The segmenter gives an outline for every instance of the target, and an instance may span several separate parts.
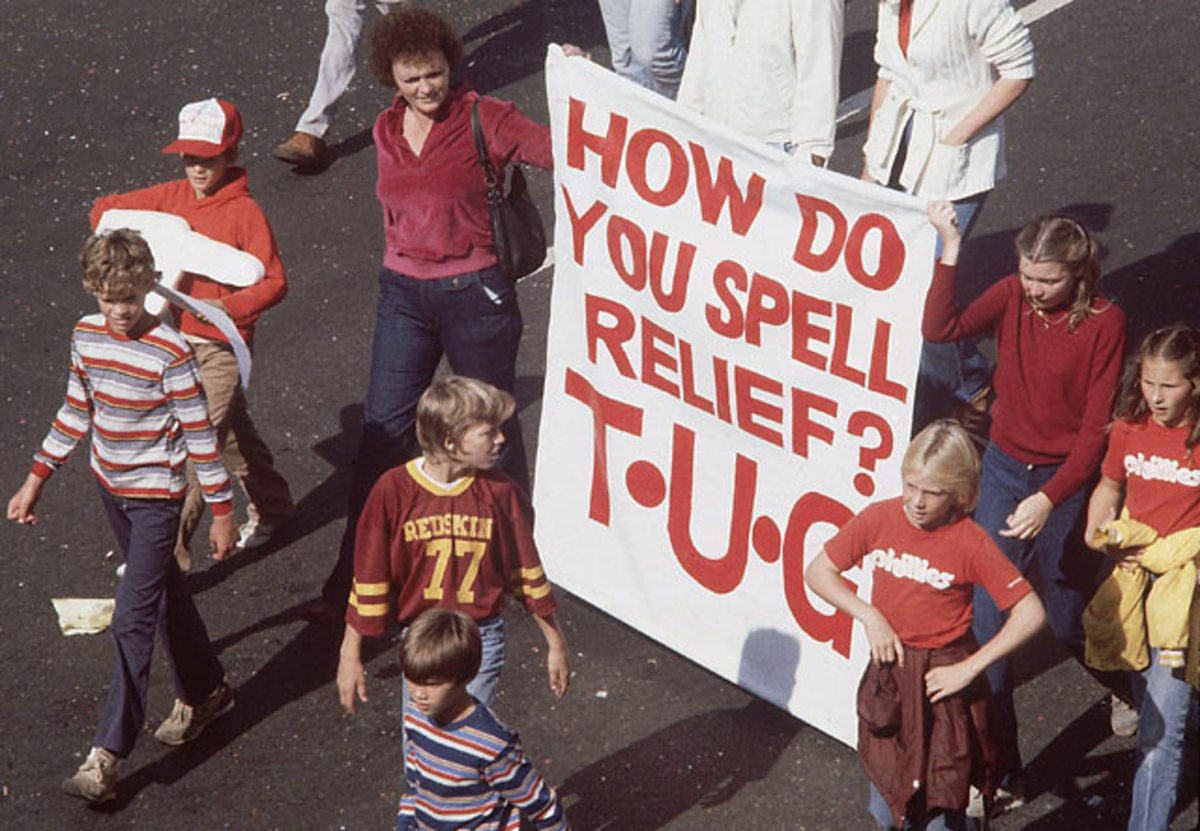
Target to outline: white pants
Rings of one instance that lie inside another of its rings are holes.
[[[607,33],[613,67],[618,74],[672,99],[676,98],[685,65],[694,10],[694,0],[598,0]]]
[[[355,76],[364,26],[364,19],[368,6],[374,5],[381,14],[386,14],[391,5],[403,2],[403,0],[380,0],[370,3],[365,0],[327,0],[325,10],[328,22],[327,37],[321,54],[316,82],[308,106],[296,124],[296,131],[323,138],[328,130],[340,99]]]

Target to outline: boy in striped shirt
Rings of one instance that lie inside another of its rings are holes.
[[[473,620],[461,612],[436,607],[419,614],[404,634],[399,655],[409,696],[404,712],[406,794],[401,798],[397,831],[445,831],[467,827],[481,831],[519,831],[522,814],[533,828],[549,831],[567,831],[569,825],[557,795],[525,757],[518,738],[488,708],[466,690],[480,667],[482,646],[479,630]]]
[[[71,345],[71,366],[66,397],[22,487],[8,502],[7,517],[21,524],[36,524],[34,509],[47,478],[66,461],[82,437],[91,429],[91,468],[98,480],[101,499],[125,561],[125,573],[117,591],[111,630],[117,648],[110,689],[89,754],[76,773],[62,782],[64,792],[97,803],[116,798],[116,762],[129,754],[145,719],[148,679],[155,632],[161,630],[177,696],[173,710],[154,735],[164,744],[177,745],[193,740],[211,721],[233,709],[233,694],[173,554],[183,496],[187,487],[185,464],[191,457],[214,517],[209,539],[215,560],[226,556],[238,538],[232,512],[230,481],[220,456],[192,351],[182,336],[145,311],[143,299],[158,279],[147,242],[131,230],[118,230],[89,238],[81,254],[85,290],[96,297],[101,313],[85,316],[75,325]]]

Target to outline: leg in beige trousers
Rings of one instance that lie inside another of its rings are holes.
[[[237,362],[232,350],[227,344],[198,342],[193,344],[212,422],[222,449],[222,459],[231,476],[239,482],[248,497],[248,521],[277,527],[286,521],[294,508],[287,481],[275,470],[273,456],[253,425],[244,394],[240,386]],[[199,483],[189,462],[188,469],[188,488],[182,513],[175,554],[180,566],[186,570],[191,564],[189,544],[204,512],[204,501]]]

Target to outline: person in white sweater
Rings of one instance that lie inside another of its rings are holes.
[[[844,0],[698,0],[690,50],[678,98],[680,103],[726,125],[823,167],[833,152],[844,27]]]
[[[968,235],[988,194],[1006,174],[1004,112],[1026,91],[1034,76],[1034,50],[1029,30],[1007,0],[879,0],[875,59],[879,67],[871,108],[870,128],[865,145],[862,178],[932,200],[947,199],[954,203],[958,227],[964,238]],[[951,408],[958,418],[972,420],[986,409],[990,388],[990,367],[971,340],[953,344],[924,345],[914,413],[914,431]]]

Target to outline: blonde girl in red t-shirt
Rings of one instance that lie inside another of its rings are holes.
[[[1093,546],[1095,532],[1126,509],[1129,518],[1150,527],[1162,538],[1200,525],[1200,462],[1194,449],[1200,441],[1200,332],[1181,324],[1160,329],[1147,336],[1123,377],[1101,478],[1091,497],[1088,508],[1086,540]],[[1163,651],[1154,647],[1134,689],[1140,708],[1135,775],[1128,828],[1133,831],[1168,828],[1178,787],[1189,707],[1196,707],[1196,666],[1189,666],[1186,672],[1161,660]],[[1122,566],[1129,567],[1141,557],[1141,549],[1099,546],[1122,559]],[[1200,615],[1191,609],[1189,639],[1200,639]],[[1193,607],[1200,592],[1193,591]]]
[[[872,655],[859,692],[859,755],[871,781],[870,813],[881,828],[937,829],[962,826],[970,784],[978,784],[989,794],[1011,751],[989,738],[989,687],[981,677],[989,665],[1014,651],[1037,631],[1045,619],[1042,604],[1025,579],[969,515],[978,497],[981,464],[970,437],[958,423],[944,419],[927,426],[912,442],[902,461],[903,496],[870,505],[839,530],[805,571],[806,584],[820,597],[863,624]],[[969,631],[975,586],[984,587],[1009,617],[998,634],[980,648]],[[858,565],[873,571],[872,601],[862,600],[840,574]]]

